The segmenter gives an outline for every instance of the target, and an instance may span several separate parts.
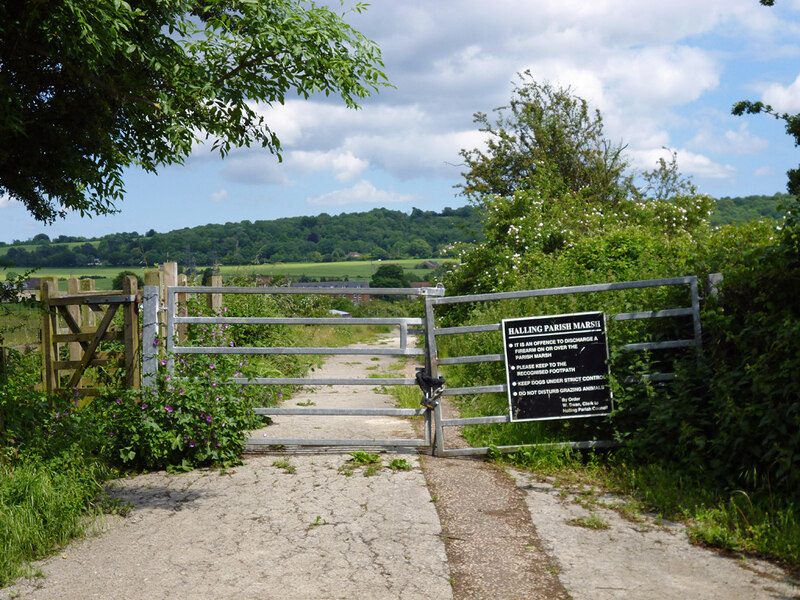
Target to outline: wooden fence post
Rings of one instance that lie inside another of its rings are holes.
[[[41,340],[42,362],[42,391],[51,392],[57,388],[57,375],[54,369],[54,346],[56,353],[55,359],[57,359],[57,347],[53,342],[52,336],[56,333],[56,325],[57,321],[55,311],[51,311],[48,300],[58,295],[57,278],[53,277],[42,277],[40,286],[41,314]]]
[[[128,275],[123,278],[123,294],[133,296],[133,301],[123,304],[124,328],[124,364],[127,389],[140,389],[140,367],[138,313],[138,305],[136,297],[138,290],[138,285],[136,277]]]
[[[221,312],[222,306],[222,294],[212,293],[207,296],[207,304],[214,314]],[[210,284],[213,287],[222,287],[222,279],[221,275],[211,275]]]
[[[167,262],[159,266],[161,277],[161,283],[160,296],[162,307],[168,306],[167,288],[172,287],[177,285],[177,262]],[[163,327],[162,336],[166,339],[167,316],[166,311],[160,312],[162,327]]]
[[[69,342],[69,359],[72,361],[80,361],[82,357],[82,348],[79,342]],[[69,313],[75,321],[75,322],[81,329],[83,324],[82,315],[82,311],[80,305],[75,304],[67,307]],[[67,294],[74,295],[80,293],[80,283],[77,278],[72,277],[67,280]]]
[[[90,309],[88,305],[81,308],[81,313],[82,321],[86,328],[91,330],[95,329],[97,325],[96,313]],[[80,280],[80,292],[90,292],[95,291],[95,281],[89,278]]]

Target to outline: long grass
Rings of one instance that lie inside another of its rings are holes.
[[[28,462],[14,467],[0,466],[0,587],[7,585],[16,578],[30,572],[29,562],[46,556],[73,538],[82,534],[90,524],[95,502],[103,490],[96,468],[81,461],[66,465],[51,465],[38,462]]]
[[[0,345],[8,347],[15,347],[39,343],[39,336],[41,314],[37,308],[14,304],[0,304]]]

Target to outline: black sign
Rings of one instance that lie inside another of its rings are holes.
[[[612,408],[611,394],[608,384],[608,353],[606,336],[605,315],[601,312],[582,313],[502,320],[511,421],[521,421],[586,417],[608,415]]]

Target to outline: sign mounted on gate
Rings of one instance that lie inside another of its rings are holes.
[[[603,416],[612,411],[612,397],[608,381],[608,352],[605,316],[601,311],[547,316],[507,319],[502,322],[507,382],[511,422]]]

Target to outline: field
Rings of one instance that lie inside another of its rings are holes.
[[[88,243],[95,247],[99,246],[99,240],[94,240],[90,241],[59,243],[48,244],[53,247],[65,247],[71,249]],[[0,257],[5,255],[11,247],[22,249],[31,252],[40,246],[37,244],[24,244],[22,245],[14,245],[0,246]]]
[[[399,264],[410,274],[417,278],[421,279],[430,273],[430,269],[420,269],[414,268],[427,259],[404,259],[400,260],[374,261],[350,261],[323,263],[285,263],[254,265],[221,266],[219,269],[224,282],[237,275],[257,274],[264,276],[290,276],[297,278],[304,276],[315,278],[325,277],[342,279],[346,277],[351,280],[368,280],[381,264]],[[145,271],[153,268],[133,267],[86,267],[68,268],[42,268],[33,273],[33,277],[55,276],[60,278],[59,289],[66,292],[66,280],[71,277],[83,278],[88,277],[95,278],[96,290],[109,290],[113,279],[120,271],[128,270],[143,276]],[[201,273],[207,266],[196,267],[196,273]],[[429,259],[443,264],[442,259]],[[446,262],[453,262],[452,258]],[[15,271],[22,271],[21,267]]]
[[[17,347],[39,343],[39,336],[41,315],[37,308],[3,303],[0,307],[0,346]]]

